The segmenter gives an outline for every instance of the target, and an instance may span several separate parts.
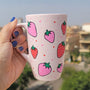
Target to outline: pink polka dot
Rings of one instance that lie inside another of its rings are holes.
[[[42,43],[41,46],[44,46]]]
[[[33,75],[38,76],[36,74]]]
[[[37,40],[34,41],[37,42]]]
[[[56,21],[53,22],[56,23]]]
[[[38,21],[41,23],[41,20]]]
[[[63,36],[60,36],[60,38],[63,38]]]
[[[45,54],[42,56],[47,56]]]
[[[53,59],[50,60],[53,61]]]
[[[55,46],[52,47],[55,48]]]
[[[34,67],[33,68],[34,70]]]

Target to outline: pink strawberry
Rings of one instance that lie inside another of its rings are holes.
[[[38,68],[39,72],[38,70],[40,76],[44,76],[48,75],[51,71],[52,69],[50,65],[49,64],[51,63],[40,63]]]
[[[57,68],[57,71],[61,73],[63,68],[63,64],[59,64]]]
[[[66,43],[62,42],[58,45],[57,52],[57,57],[59,58],[63,56],[65,49],[65,44]]]
[[[66,22],[64,21],[61,26],[61,28],[64,35],[66,32]]]
[[[46,30],[45,35],[44,34],[45,39],[49,41],[51,43],[53,43],[55,38],[55,35],[53,31],[50,31]]]
[[[35,24],[32,22],[28,22],[28,30],[29,34],[33,36],[34,37],[38,36],[37,35],[37,32]]]
[[[31,49],[31,53],[34,59],[37,57],[38,51],[36,47],[32,46]]]

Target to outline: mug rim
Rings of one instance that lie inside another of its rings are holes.
[[[57,13],[49,13],[45,14],[27,14],[26,17],[33,16],[38,16],[36,15],[41,16],[48,16],[46,15],[55,16],[66,16],[67,18],[67,14]]]

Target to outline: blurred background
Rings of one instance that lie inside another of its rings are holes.
[[[4,0],[0,0],[0,29],[6,24],[9,22],[12,17],[16,17],[18,19],[18,23],[25,22],[25,15],[29,14],[54,13],[63,13],[68,15],[67,30],[66,46],[65,55],[65,63],[62,75],[62,77],[58,80],[50,82],[44,82],[36,80],[33,76],[32,71],[28,63],[27,63],[23,72],[17,81],[14,83],[12,85],[8,90],[90,90],[90,0],[36,0],[7,0],[9,1]]]

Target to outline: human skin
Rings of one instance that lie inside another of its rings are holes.
[[[15,21],[10,22],[6,25],[4,26],[0,32],[0,90],[5,90],[10,87],[11,84],[19,77],[23,70],[25,66],[26,62],[26,60],[22,57],[20,53],[23,53],[27,48],[27,42],[25,41],[26,39],[26,37],[25,37],[21,28],[16,28],[17,23],[17,19],[13,20]],[[17,44],[14,48],[12,44],[13,41],[17,41]],[[14,32],[17,31],[19,32],[19,35],[17,36],[14,35]],[[23,46],[22,47],[24,48],[20,50],[19,47]],[[11,40],[12,34],[14,38],[14,39]]]

